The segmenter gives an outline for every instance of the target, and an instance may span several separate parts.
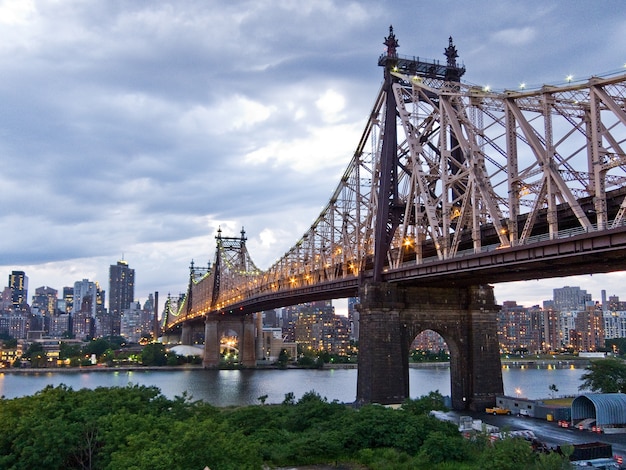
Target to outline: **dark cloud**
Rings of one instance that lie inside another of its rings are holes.
[[[612,0],[593,10],[586,1],[571,1],[565,6],[538,1],[432,2],[413,1],[357,2],[326,0],[317,2],[271,1],[216,2],[203,0],[110,2],[65,1],[61,2],[29,1],[0,4],[0,198],[0,265],[4,271],[27,269],[32,286],[47,285],[60,288],[86,276],[106,285],[109,266],[123,255],[137,271],[138,297],[145,299],[151,290],[176,293],[184,289],[190,259],[208,260],[213,257],[215,231],[219,225],[237,235],[244,225],[256,263],[265,268],[286,251],[311,224],[332,193],[356,145],[383,76],[377,64],[390,23],[394,26],[402,54],[442,60],[448,37],[453,35],[470,82],[504,88],[526,83],[557,82],[570,73],[585,76],[622,67],[625,58],[623,1]]]

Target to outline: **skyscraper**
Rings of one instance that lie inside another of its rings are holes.
[[[14,311],[18,311],[24,309],[27,304],[28,294],[28,278],[24,271],[13,271],[9,276],[9,284],[8,286],[11,290],[12,304]]]
[[[111,265],[109,273],[109,314],[111,322],[111,335],[120,335],[120,320],[123,311],[129,308],[134,299],[135,271],[129,267],[128,263],[124,260],[119,260],[116,265]]]
[[[586,308],[586,302],[591,301],[591,294],[587,294],[586,290],[581,290],[580,287],[576,287],[564,286],[566,287],[553,289],[553,297],[556,310],[561,312],[570,311],[584,311]]]

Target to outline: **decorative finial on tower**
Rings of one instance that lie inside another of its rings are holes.
[[[216,237],[217,239],[221,239],[221,233],[222,235],[221,226],[218,226],[217,236]]]
[[[243,225],[240,234],[241,232],[241,240],[244,241],[246,240],[245,235],[245,231]]]
[[[447,65],[450,67],[455,67],[457,66],[456,61],[457,56],[458,58],[458,53],[456,47],[454,46],[452,37],[450,35],[449,40],[449,44],[447,48],[445,49],[444,53],[447,58]]]
[[[396,48],[400,46],[397,40],[393,31],[393,27],[394,26],[390,25],[389,30],[389,36],[385,38],[385,40],[383,44],[387,46],[387,56],[392,57],[396,57],[397,55]]]
[[[461,78],[465,72],[465,67],[462,65],[458,66],[456,59],[458,57],[458,53],[456,48],[454,45],[452,37],[450,35],[449,39],[449,43],[448,47],[443,51],[447,59],[447,63],[445,73],[445,80],[449,82],[460,82]]]

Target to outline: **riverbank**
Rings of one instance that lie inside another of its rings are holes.
[[[107,373],[119,371],[120,372],[149,371],[174,371],[197,370],[203,370],[202,365],[182,365],[180,366],[115,366],[111,367],[107,366],[54,367],[48,368],[6,368],[0,369],[0,374],[23,374],[28,375],[54,373],[76,373],[99,372],[107,372]]]

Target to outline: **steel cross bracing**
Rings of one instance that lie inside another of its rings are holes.
[[[590,79],[587,83],[518,91],[493,92],[461,83],[394,72],[393,92],[396,109],[397,148],[396,159],[397,209],[403,212],[386,254],[386,269],[394,269],[406,263],[418,264],[434,258],[444,260],[466,253],[531,244],[540,239],[556,239],[571,230],[591,232],[610,229],[623,224],[626,205],[626,75]],[[169,325],[212,312],[223,312],[243,299],[370,275],[373,254],[384,127],[386,93],[384,85],[378,94],[363,133],[350,162],[327,205],[300,240],[265,272],[253,266],[243,240],[236,251],[219,245],[212,271],[199,279],[192,277],[186,298],[165,322]],[[194,306],[185,310],[189,300]]]

